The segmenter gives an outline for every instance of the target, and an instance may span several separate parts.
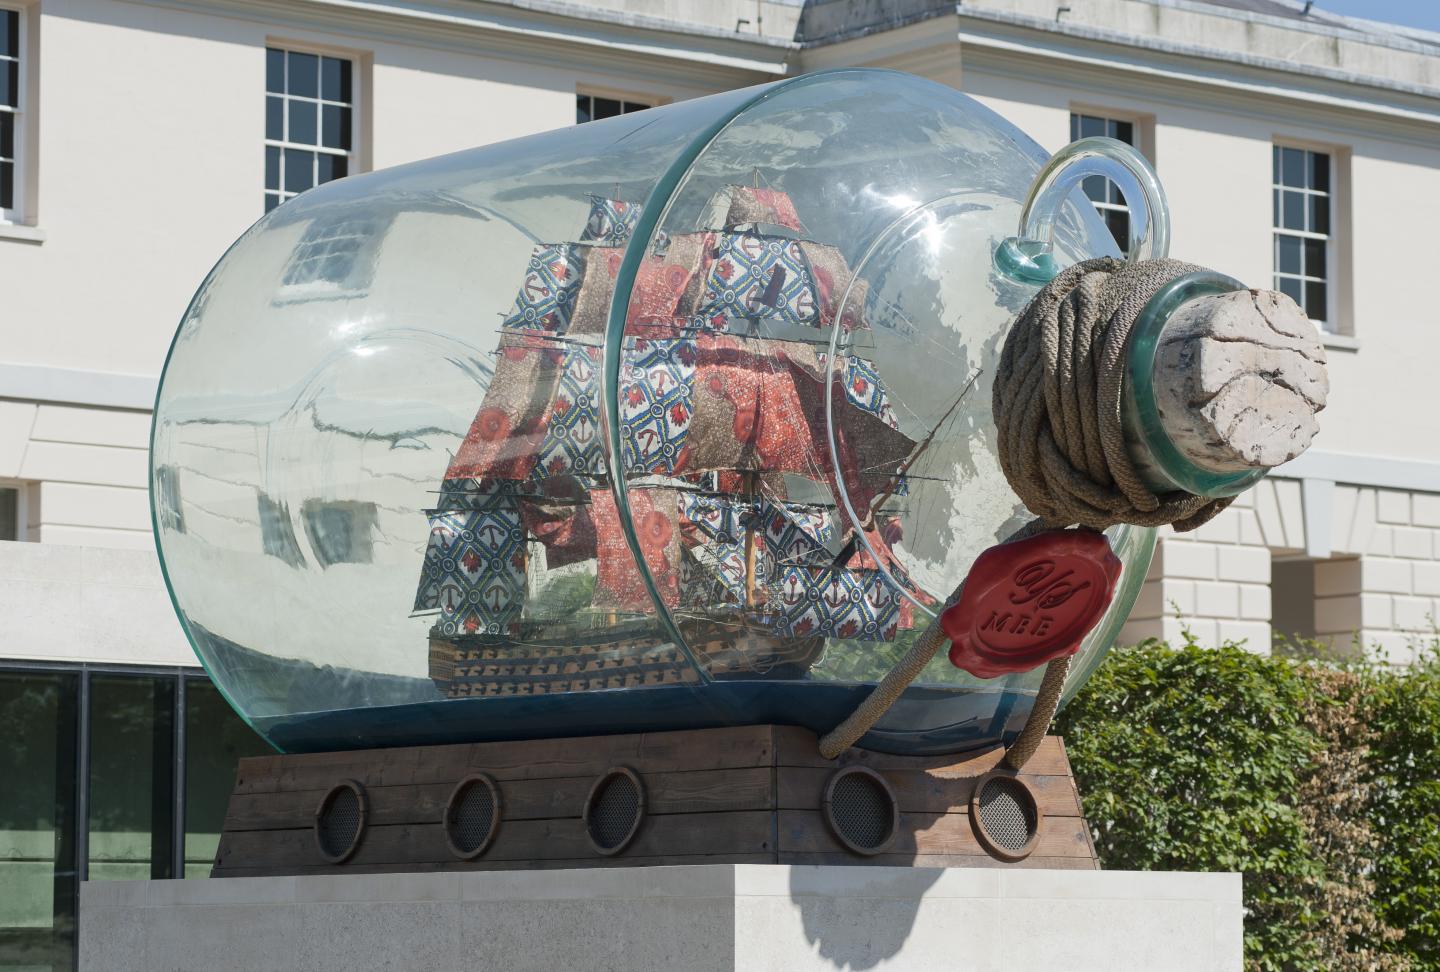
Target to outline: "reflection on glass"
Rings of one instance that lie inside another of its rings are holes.
[[[174,719],[175,679],[114,675],[92,675],[90,682],[90,754],[88,836],[88,880],[173,878],[172,864]]]
[[[67,970],[72,967],[75,894],[74,827],[75,736],[74,731],[77,676],[66,674],[16,674],[0,672],[0,967],[41,970]]]
[[[268,754],[272,751],[238,716],[208,680],[193,678],[186,683],[186,719],[184,878],[206,878],[213,864],[230,794],[233,788],[237,763],[241,758]]]

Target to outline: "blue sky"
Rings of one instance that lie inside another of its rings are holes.
[[[1440,3],[1435,0],[1318,0],[1315,7],[1338,14],[1388,22],[1440,32]]]

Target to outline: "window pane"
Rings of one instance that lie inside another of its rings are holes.
[[[266,755],[273,751],[241,720],[207,678],[189,678],[186,683],[185,721],[186,739],[184,877],[207,877],[214,860],[238,760],[244,757]]]
[[[279,205],[281,201],[280,196],[276,194],[267,193],[264,197],[264,211],[268,213]]]
[[[1070,118],[1070,139],[1072,142],[1080,139],[1080,128],[1079,117],[1076,113],[1071,113]]]
[[[175,679],[94,674],[90,679],[90,754],[88,834],[89,880],[172,878],[174,701]]]
[[[12,107],[18,107],[18,61],[7,61],[0,64],[0,103]]]
[[[276,49],[266,49],[266,91],[273,93],[283,93],[285,89],[284,84],[284,52]]]
[[[1313,320],[1324,321],[1328,320],[1327,295],[1327,285],[1322,281],[1306,281],[1305,286],[1305,298],[1304,309]]]
[[[1326,242],[1322,240],[1306,239],[1304,243],[1304,275],[1311,277],[1322,278],[1327,277],[1326,254]]]
[[[316,144],[318,132],[317,127],[317,104],[313,102],[290,100],[288,106],[288,116],[287,141],[299,144]]]
[[[1134,145],[1133,123],[1126,121],[1117,121],[1114,125],[1114,137],[1127,144]]]
[[[283,122],[283,99],[278,97],[266,97],[266,138],[275,141],[284,141]]]
[[[348,161],[346,157],[319,153],[318,158],[318,172],[317,185],[336,179],[345,177],[348,173]]]
[[[1283,210],[1281,227],[1289,229],[1302,230],[1306,229],[1304,217],[1305,202],[1303,193],[1286,191],[1283,195]]]
[[[1328,235],[1330,231],[1329,206],[1329,198],[1325,196],[1317,196],[1311,195],[1309,199],[1309,228],[1311,232]]]
[[[348,151],[351,147],[351,109],[327,105],[323,109],[323,138],[322,142],[324,146]]]
[[[1081,137],[1105,136],[1106,132],[1105,120],[1096,116],[1081,115],[1079,124]]]
[[[278,191],[280,187],[280,148],[267,145],[265,149],[265,186],[266,190]]]
[[[1082,187],[1085,194],[1089,199],[1095,202],[1104,202],[1108,201],[1107,180],[1102,176],[1088,176],[1082,182]]]
[[[577,113],[576,117],[577,125],[592,120],[591,105],[591,99],[585,95],[577,95]]]
[[[287,92],[292,95],[313,98],[318,97],[318,75],[319,59],[317,55],[294,52],[287,52]]]
[[[19,13],[13,10],[0,11],[0,39],[0,55],[17,57],[20,55],[18,37]]]
[[[1302,283],[1298,279],[1287,277],[1279,277],[1277,280],[1277,288],[1283,293],[1292,298],[1295,302],[1303,307],[1303,300],[1304,300]]]
[[[1280,218],[1280,207],[1281,191],[1277,189],[1272,191],[1272,226],[1278,227],[1281,225]]]
[[[1106,210],[1103,214],[1107,225],[1118,246],[1122,253],[1128,252],[1130,219],[1128,210]]]
[[[621,113],[620,102],[615,99],[597,97],[592,99],[594,115],[595,119],[603,119],[616,116]]]
[[[1279,272],[1298,275],[1302,273],[1301,250],[1301,240],[1297,237],[1285,235],[1277,235],[1276,239],[1277,247],[1277,268]]]
[[[623,109],[624,113],[629,113],[644,110],[651,106],[642,103],[626,101],[623,105]]]
[[[14,205],[14,166],[12,162],[0,162],[0,209],[11,209]]]
[[[0,968],[69,969],[73,967],[75,867],[75,781],[77,676],[72,674],[0,672],[0,807]]]
[[[1272,149],[1272,183],[1276,184],[1280,184],[1281,149],[1275,145]]]
[[[1287,186],[1298,187],[1305,187],[1305,169],[1304,152],[1298,149],[1288,148],[1281,148],[1281,183]]]
[[[0,156],[9,159],[14,159],[14,125],[15,119],[13,114],[0,112]]]
[[[322,97],[327,100],[350,103],[351,99],[351,72],[352,66],[349,60],[327,57],[322,59]]]
[[[286,148],[284,152],[284,188],[287,192],[298,193],[309,189],[313,184],[313,171],[314,153],[303,150]]]
[[[1324,153],[1313,153],[1308,153],[1311,161],[1311,172],[1310,187],[1319,191],[1330,192],[1329,156]]]
[[[18,490],[11,488],[0,487],[0,541],[11,541],[18,540],[19,525],[18,520]]]

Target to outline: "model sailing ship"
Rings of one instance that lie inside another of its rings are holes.
[[[686,643],[678,647],[654,621],[652,592],[632,556],[615,503],[602,426],[601,377],[604,341],[618,270],[641,207],[628,201],[595,197],[579,241],[536,245],[514,306],[503,318],[492,380],[466,437],[444,473],[413,610],[435,617],[430,633],[430,674],[446,696],[522,695],[681,683],[710,678],[795,678],[816,664],[829,639],[889,642],[912,623],[909,601],[899,584],[923,600],[891,553],[899,528],[886,503],[906,492],[906,471],[923,446],[900,432],[887,389],[869,361],[849,352],[855,334],[868,330],[866,290],[835,246],[809,239],[789,195],[758,186],[728,186],[715,195],[695,231],[657,239],[633,283],[622,350],[619,403],[624,488],[651,582]],[[546,598],[531,600],[540,556],[546,573],[596,560],[590,610],[558,626]],[[835,505],[790,498],[839,496],[827,433],[826,394],[833,394],[833,447],[857,518]],[[842,336],[833,366],[826,358],[837,317]]]

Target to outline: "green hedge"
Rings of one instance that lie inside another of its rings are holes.
[[[1109,869],[1237,870],[1244,873],[1247,967],[1256,970],[1415,969],[1440,971],[1440,661],[1431,649],[1416,666],[1404,669],[1259,656],[1234,643],[1209,649],[1189,639],[1177,648],[1154,642],[1116,651],[1059,716],[1056,731],[1064,735],[1102,863]]]

